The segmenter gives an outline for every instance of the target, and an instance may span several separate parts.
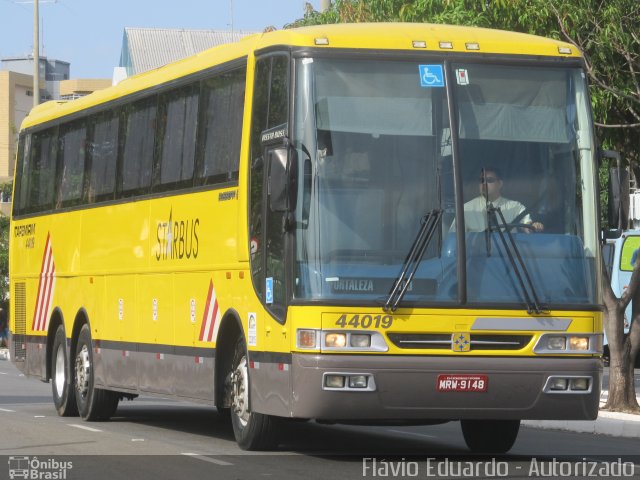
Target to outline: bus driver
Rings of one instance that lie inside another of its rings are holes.
[[[501,191],[503,186],[503,182],[498,168],[488,167],[482,169],[481,175],[479,179],[479,185],[480,195],[467,202],[464,204],[465,222],[465,230],[468,232],[480,232],[487,229],[487,204],[489,203],[500,209],[505,220],[509,224],[516,220],[518,224],[523,224],[530,225],[530,228],[522,229],[529,234],[531,231],[540,232],[544,231],[544,225],[539,222],[532,222],[531,218],[529,214],[521,215],[525,210],[524,205],[517,201],[508,199],[501,196]],[[455,219],[452,225],[450,231],[455,231]],[[497,221],[501,222],[499,216]]]

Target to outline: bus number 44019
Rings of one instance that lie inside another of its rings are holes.
[[[346,314],[342,314],[336,322],[336,326],[343,328],[361,328],[365,329],[372,328],[380,328],[387,329],[391,327],[393,323],[393,317],[390,315],[366,315],[352,314],[354,315]]]

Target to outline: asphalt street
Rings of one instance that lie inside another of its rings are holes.
[[[192,478],[235,479],[307,479],[389,477],[395,478],[432,477],[440,478],[493,477],[488,469],[498,469],[504,478],[545,477],[544,473],[586,473],[593,468],[600,474],[622,468],[633,477],[640,478],[640,439],[544,430],[523,427],[514,447],[508,455],[500,457],[470,457],[457,422],[434,426],[394,427],[368,427],[319,425],[313,422],[286,424],[282,429],[282,442],[274,452],[244,452],[237,447],[230,426],[220,418],[214,408],[149,397],[121,403],[114,418],[108,422],[84,422],[76,417],[58,417],[51,403],[51,385],[23,377],[10,362],[0,361],[0,479],[9,478],[27,463],[44,478],[85,479],[188,479]],[[65,476],[50,477],[55,472]],[[589,477],[578,475],[569,478]]]

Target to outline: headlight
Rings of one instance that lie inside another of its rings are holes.
[[[534,353],[539,354],[602,354],[603,334],[570,334],[560,335],[555,333],[553,334],[543,334],[534,347]]]
[[[350,334],[350,346],[358,348],[366,348],[371,346],[371,334]]]
[[[372,331],[364,331],[320,331],[320,347],[322,352],[340,351],[345,352],[386,352],[389,348],[384,337],[380,332]]]
[[[347,338],[346,334],[342,333],[328,333],[325,338],[325,346],[331,348],[342,348],[346,346],[347,342],[346,340]]]
[[[585,351],[589,349],[589,337],[582,337],[570,336],[569,339],[569,349],[574,350]]]
[[[555,336],[551,336],[547,337],[547,343],[546,347],[550,350],[565,350],[566,346],[566,339],[565,337]]]

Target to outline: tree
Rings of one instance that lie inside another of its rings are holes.
[[[9,240],[10,236],[9,234],[10,222],[8,217],[0,214],[0,306],[6,309],[6,305],[9,295],[9,284],[8,280],[9,270]]]
[[[636,398],[634,380],[634,366],[635,360],[640,350],[640,262],[636,262],[628,287],[619,299],[614,295],[606,270],[603,276],[603,287],[606,313],[605,330],[608,339],[610,351],[610,362],[609,395],[604,409],[634,413],[640,413],[640,409]],[[624,313],[627,306],[633,299],[632,314],[633,321],[628,335],[624,335]]]
[[[595,121],[603,145],[619,151],[625,160],[636,172],[636,178],[640,179],[640,3],[636,0],[430,0],[336,0],[328,11],[319,14],[307,5],[304,17],[287,27],[330,23],[395,21],[457,24],[511,30],[559,39],[572,43],[583,52],[587,71],[591,85],[591,97]],[[640,272],[637,264],[629,288],[620,299],[615,298],[605,273],[603,281],[606,314],[605,325],[611,353],[609,399],[604,409],[640,412],[635,395],[633,379],[633,366],[640,347]],[[624,309],[633,298],[633,320],[630,335],[624,336]]]
[[[10,237],[9,233],[10,225],[10,219],[0,214],[0,307],[4,307],[7,312],[7,303],[9,296],[9,286],[8,282],[9,268],[9,241]],[[8,182],[6,183],[0,184],[0,196],[4,202],[10,201],[12,192],[12,182]]]

